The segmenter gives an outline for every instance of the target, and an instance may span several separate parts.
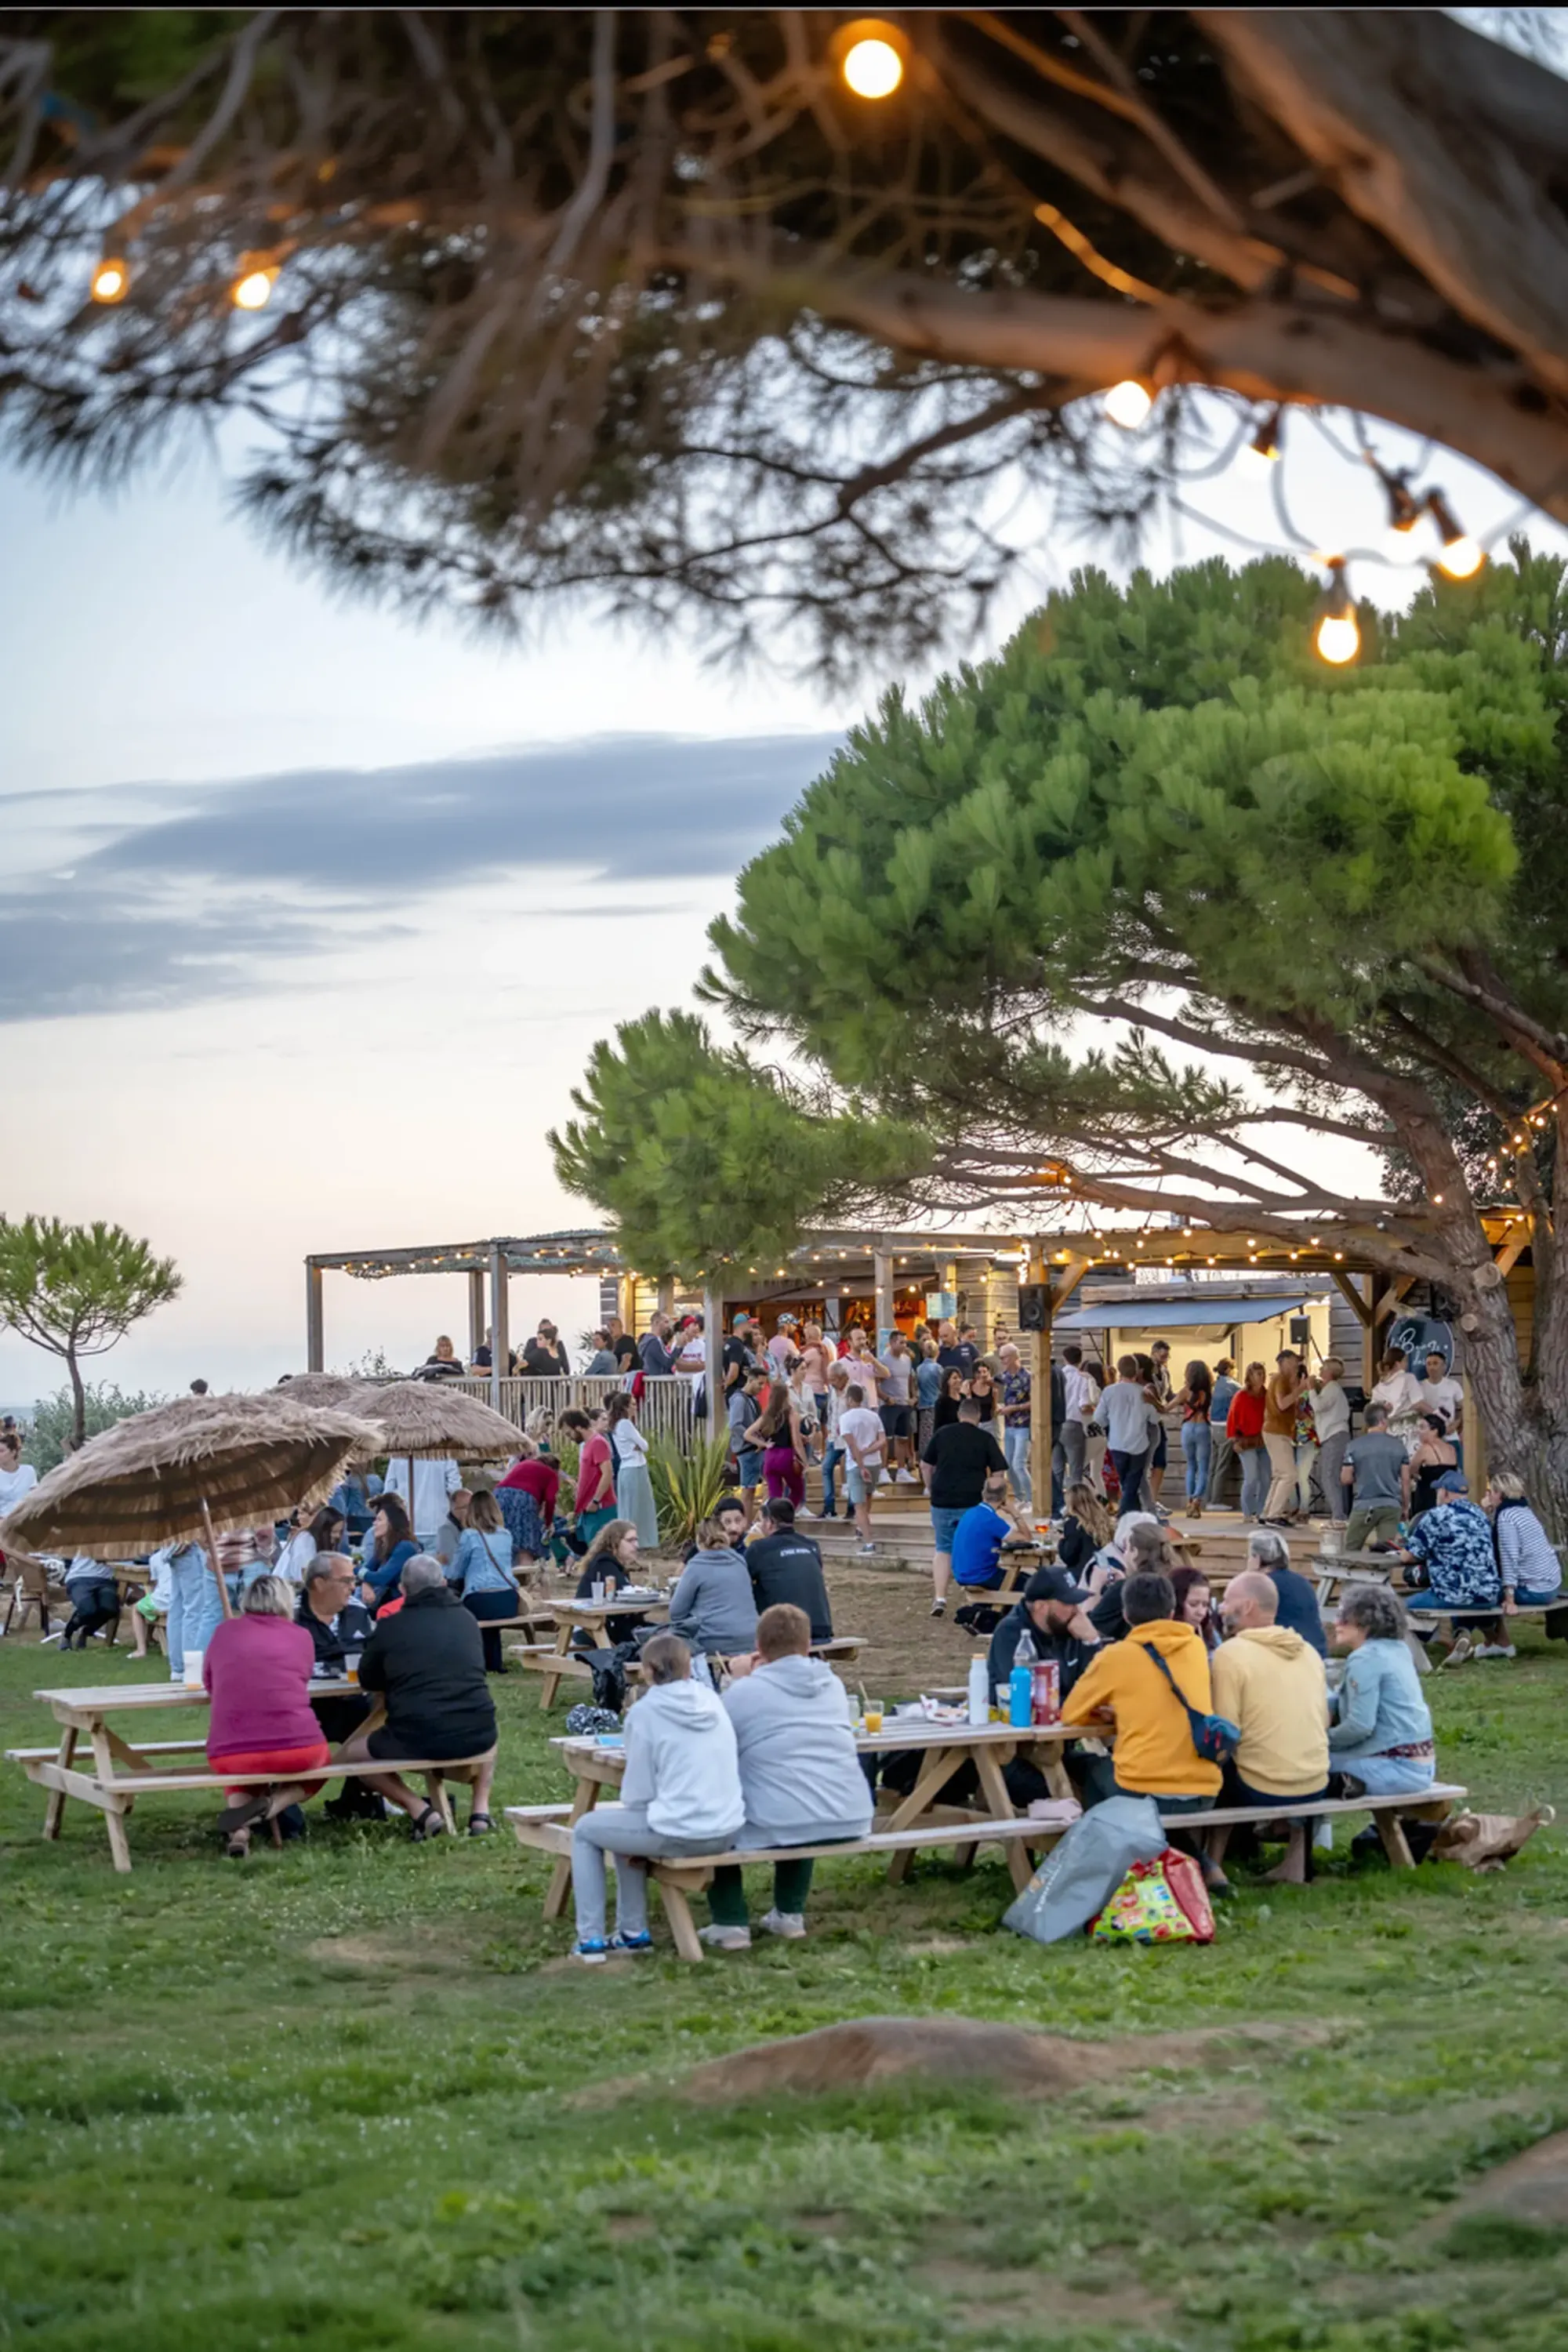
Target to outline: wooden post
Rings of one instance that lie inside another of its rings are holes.
[[[501,1411],[502,1381],[506,1375],[510,1349],[509,1320],[509,1271],[505,1253],[498,1244],[492,1244],[489,1254],[489,1284],[491,1365],[490,1370],[490,1401],[493,1410]]]
[[[485,1276],[483,1269],[471,1269],[468,1275],[469,1343],[468,1361],[471,1367],[477,1360],[479,1350],[483,1343],[485,1326]]]
[[[324,1370],[324,1335],[322,1268],[309,1257],[306,1262],[307,1293],[307,1370],[317,1374]]]
[[[1051,1409],[1052,1322],[1054,1301],[1049,1266],[1037,1259],[1027,1268],[1028,1284],[1044,1287],[1046,1304],[1044,1329],[1027,1335],[1030,1342],[1031,1412],[1030,1475],[1034,1496],[1033,1514],[1037,1520],[1050,1515],[1052,1454],[1055,1436]]]
[[[892,1258],[888,1253],[873,1252],[872,1258],[874,1297],[874,1316],[877,1328],[872,1336],[873,1353],[879,1353],[886,1333],[892,1328],[894,1319],[894,1274]]]
[[[1375,1273],[1369,1272],[1362,1279],[1366,1311],[1363,1316],[1363,1389],[1369,1397],[1376,1381],[1376,1323],[1374,1310],[1377,1278]]]
[[[704,1345],[704,1379],[708,1413],[707,1424],[710,1437],[716,1440],[727,1428],[721,1370],[725,1303],[721,1292],[710,1287],[703,1292]]]

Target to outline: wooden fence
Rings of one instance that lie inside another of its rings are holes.
[[[533,1413],[545,1409],[556,1414],[570,1405],[594,1411],[626,1385],[619,1375],[598,1377],[574,1375],[563,1378],[535,1377],[506,1378],[500,1382],[500,1412],[521,1430]],[[691,1444],[696,1429],[694,1407],[698,1381],[683,1375],[649,1375],[646,1376],[637,1418],[644,1435],[672,1440],[684,1447]],[[491,1381],[484,1374],[447,1382],[487,1403],[492,1402]]]

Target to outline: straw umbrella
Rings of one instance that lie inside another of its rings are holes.
[[[331,1492],[350,1459],[378,1450],[384,1441],[376,1424],[340,1407],[311,1403],[274,1391],[259,1396],[239,1394],[186,1398],[128,1419],[91,1439],[54,1470],[0,1523],[0,1546],[114,1559],[204,1536],[225,1615],[230,1614],[226,1587],[218,1569],[216,1530],[270,1522],[299,1506],[313,1507]]]
[[[457,1457],[473,1461],[506,1460],[518,1451],[519,1433],[513,1424],[483,1402],[447,1381],[403,1381],[378,1383],[310,1373],[287,1381],[276,1393],[302,1399],[307,1404],[338,1409],[379,1424],[382,1439],[374,1450],[407,1461],[410,1510],[412,1514],[415,1460]]]

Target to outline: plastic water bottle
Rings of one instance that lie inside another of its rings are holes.
[[[1030,1727],[1032,1717],[1032,1667],[1028,1663],[1015,1664],[1011,1671],[1008,1687],[1008,1717],[1010,1727],[1016,1728]]]
[[[971,1727],[985,1727],[990,1721],[989,1685],[985,1653],[976,1653],[971,1660],[968,1677],[968,1719]]]

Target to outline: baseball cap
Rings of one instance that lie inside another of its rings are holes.
[[[1033,1572],[1025,1585],[1022,1597],[1026,1602],[1054,1601],[1068,1604],[1078,1604],[1088,1597],[1087,1592],[1079,1587],[1066,1571],[1053,1568],[1041,1568]]]
[[[1457,1469],[1450,1469],[1442,1473],[1435,1482],[1435,1491],[1440,1493],[1468,1494],[1468,1483],[1464,1474]]]
[[[741,1328],[746,1327],[749,1323],[751,1318],[749,1313],[745,1311],[741,1311],[734,1314],[731,1318],[731,1325],[733,1328]]]

